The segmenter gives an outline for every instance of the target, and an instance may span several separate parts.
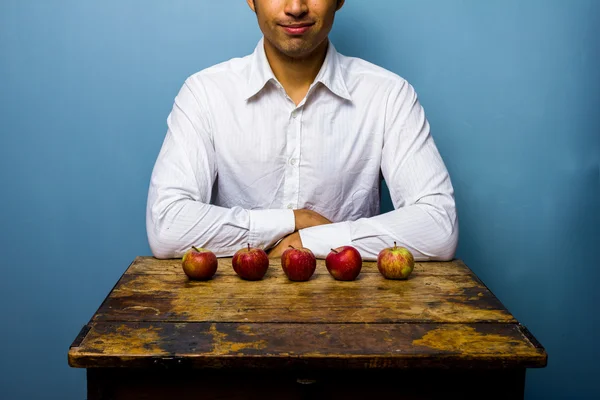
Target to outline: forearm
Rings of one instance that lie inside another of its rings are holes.
[[[249,243],[255,247],[268,248],[282,237],[294,231],[294,221],[292,212],[288,210],[246,210],[239,207],[225,208],[187,199],[182,199],[162,206],[160,201],[153,202],[150,197],[147,213],[147,228],[149,244],[155,257],[160,258],[173,258],[180,257],[192,246],[208,248],[219,257],[231,256],[242,247]]]
[[[421,202],[370,218],[364,218],[354,221],[344,222],[310,228],[300,231],[301,240],[304,246],[310,248],[318,258],[323,258],[328,254],[330,248],[338,247],[344,245],[351,245],[359,250],[363,258],[367,260],[376,260],[378,253],[384,248],[392,246],[395,241],[400,246],[408,248],[418,261],[435,260],[448,260],[454,257],[458,239],[458,224],[453,199],[449,197],[441,198],[431,203]]]

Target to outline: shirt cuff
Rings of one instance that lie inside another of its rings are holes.
[[[295,220],[293,210],[266,209],[264,210],[249,210],[250,227],[249,234],[250,245],[254,247],[259,247],[266,250],[283,237],[294,232],[295,228]]]
[[[340,223],[328,224],[316,226],[299,230],[299,232],[303,247],[310,249],[317,258],[324,258],[330,253],[330,249],[352,244],[350,222],[342,222]]]

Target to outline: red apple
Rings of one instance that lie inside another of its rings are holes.
[[[336,280],[349,281],[355,280],[362,268],[362,259],[360,254],[353,246],[343,246],[335,249],[331,249],[331,251],[326,258],[326,266],[329,272]]]
[[[414,258],[411,252],[407,249],[403,247],[397,247],[396,242],[394,242],[394,247],[381,250],[378,256],[377,265],[380,272],[386,279],[407,279],[414,269]]]
[[[249,243],[247,248],[242,248],[235,253],[233,257],[232,263],[234,271],[243,279],[253,281],[262,279],[267,271],[269,264],[268,256],[264,250],[257,248],[251,248]]]
[[[289,246],[289,248],[285,250],[281,256],[281,265],[284,272],[291,281],[308,281],[313,274],[316,268],[316,258],[310,249],[306,248],[294,248],[293,246]]]
[[[185,273],[190,279],[199,280],[206,280],[211,278],[216,272],[218,265],[217,258],[213,252],[209,250],[192,246],[190,250],[185,253],[182,259],[182,266]]]

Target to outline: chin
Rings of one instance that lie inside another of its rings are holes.
[[[277,46],[278,51],[288,57],[298,59],[309,57],[312,54],[320,47],[320,43],[316,44],[303,42],[304,43],[287,43],[282,46]],[[293,42],[294,38],[289,41]]]

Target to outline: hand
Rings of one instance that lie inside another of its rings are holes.
[[[295,224],[295,231],[302,229],[325,224],[330,224],[331,221],[314,211],[307,209],[301,209],[297,210],[294,210]]]
[[[303,248],[302,243],[299,232],[295,232],[285,237],[274,247],[268,252],[268,258],[277,258],[281,257],[282,253],[290,246],[297,248]]]

